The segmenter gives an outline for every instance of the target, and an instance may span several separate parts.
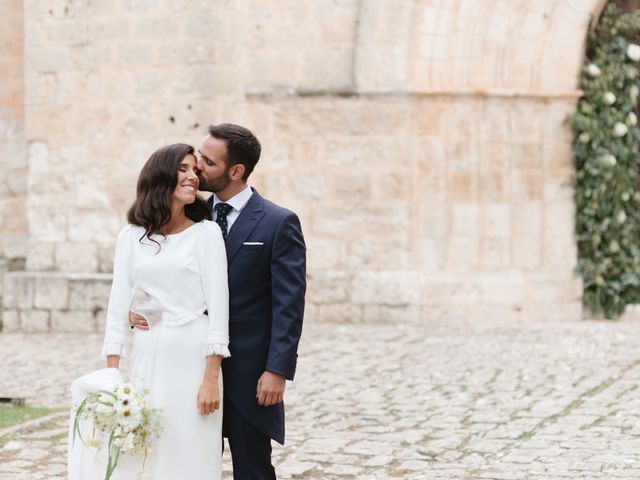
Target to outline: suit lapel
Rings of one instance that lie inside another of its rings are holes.
[[[227,261],[230,264],[246,240],[255,228],[265,214],[264,207],[264,199],[254,190],[247,204],[233,224],[229,231],[226,242]]]

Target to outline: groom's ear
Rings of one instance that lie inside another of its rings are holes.
[[[244,165],[240,164],[234,164],[230,169],[230,175],[232,180],[240,180],[242,179],[244,175],[245,169]]]

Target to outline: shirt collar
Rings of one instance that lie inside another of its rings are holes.
[[[229,204],[235,210],[239,212],[241,211],[249,200],[252,195],[253,191],[248,184],[245,189],[235,195],[223,203]],[[213,197],[213,206],[215,209],[215,205],[222,202],[214,192]]]

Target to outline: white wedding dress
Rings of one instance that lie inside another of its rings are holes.
[[[197,394],[204,376],[207,355],[229,356],[228,343],[228,296],[226,251],[220,228],[213,221],[202,221],[177,234],[151,236],[159,245],[146,238],[140,241],[145,231],[140,227],[128,225],[119,234],[114,262],[113,283],[108,306],[105,338],[102,355],[125,355],[125,343],[130,333],[128,315],[130,308],[145,313],[151,330],[134,329],[129,381],[149,390],[148,402],[151,407],[160,409],[163,433],[154,443],[144,465],[145,478],[152,480],[213,480],[221,478],[222,432],[222,404],[215,413],[203,417],[198,411]],[[106,454],[103,449],[97,454],[77,440],[69,448],[69,480],[103,480],[106,466]],[[143,468],[141,457],[121,456],[112,480],[135,480]],[[73,403],[80,401],[83,384],[79,378]],[[222,403],[222,371],[218,381]]]

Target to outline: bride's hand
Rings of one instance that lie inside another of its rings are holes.
[[[129,314],[129,322],[132,329],[137,328],[141,330],[150,330],[146,319],[142,316],[138,314],[134,313],[130,311]]]
[[[215,382],[203,382],[200,387],[197,398],[199,411],[201,415],[208,415],[218,409],[220,405],[219,390],[217,381]]]

